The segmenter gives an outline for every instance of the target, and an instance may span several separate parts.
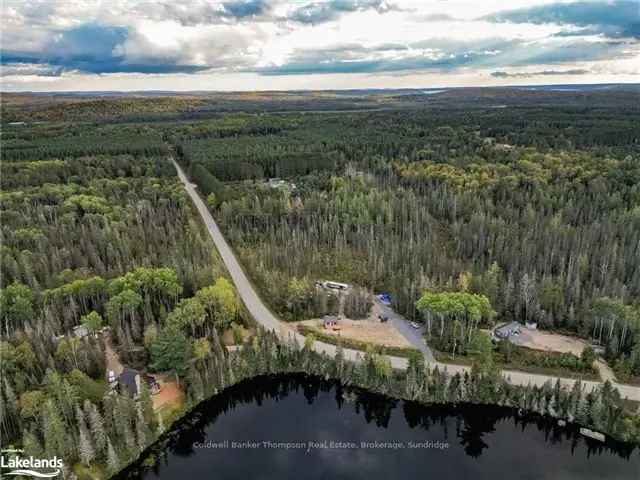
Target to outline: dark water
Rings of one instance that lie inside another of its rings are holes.
[[[558,428],[554,421],[534,416],[520,417],[511,409],[481,406],[427,407],[352,390],[345,390],[335,383],[302,376],[289,376],[256,379],[239,385],[204,404],[147,455],[143,462],[153,467],[135,467],[124,473],[121,478],[177,480],[215,479],[385,479],[566,479],[640,479],[640,452],[632,446],[614,443],[604,444],[581,437],[574,428]],[[257,448],[233,448],[234,442],[258,442]],[[280,445],[265,446],[262,441],[298,443],[290,448]],[[324,442],[327,448],[313,448],[310,442]],[[377,442],[392,444],[364,445],[360,442]],[[330,448],[332,441],[344,443]],[[420,444],[411,449],[410,441]]]

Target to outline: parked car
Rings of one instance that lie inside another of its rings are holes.
[[[386,315],[378,315],[378,319],[383,323],[387,322],[389,319],[390,318]]]
[[[420,325],[418,323],[414,322],[410,322],[410,326],[416,329],[419,329],[420,327]]]

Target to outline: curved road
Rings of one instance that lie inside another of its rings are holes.
[[[248,310],[256,321],[268,330],[274,331],[283,340],[295,338],[301,346],[304,342],[304,337],[292,329],[284,322],[278,319],[265,305],[260,298],[225,239],[207,207],[196,190],[195,184],[191,183],[176,161],[172,159],[179,176],[205,224],[210,235],[234,283],[239,294]],[[502,374],[511,383],[517,385],[525,385],[529,384],[541,386],[548,381],[555,382],[558,378],[545,375],[514,371],[503,370]],[[458,365],[443,364],[435,361],[431,354],[422,349],[425,354],[425,362],[453,374],[468,371],[469,367]],[[620,384],[615,384],[622,396],[631,400],[640,401],[640,387]],[[313,347],[315,351],[332,356],[336,354],[336,346],[316,341]],[[389,356],[392,367],[403,370],[407,365],[407,358]],[[344,348],[344,358],[353,361],[359,361],[362,357],[362,352]],[[584,388],[588,391],[599,386],[602,382],[590,381],[582,381]],[[569,388],[573,386],[575,379],[560,378],[561,384]]]

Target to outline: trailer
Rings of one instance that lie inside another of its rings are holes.
[[[597,432],[587,428],[581,427],[579,431],[582,435],[592,439],[597,440],[601,442],[605,442],[606,437],[603,433]]]
[[[333,281],[325,281],[321,284],[326,288],[337,290],[345,290],[351,287],[347,284]]]

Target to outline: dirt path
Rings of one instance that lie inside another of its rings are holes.
[[[117,378],[123,371],[124,367],[120,361],[119,356],[113,348],[110,333],[106,333],[104,336],[106,367],[107,372],[112,371],[114,372]]]

